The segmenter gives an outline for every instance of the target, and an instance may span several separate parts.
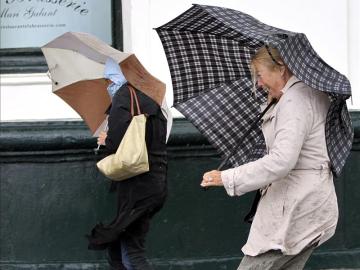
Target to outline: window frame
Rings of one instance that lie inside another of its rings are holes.
[[[12,48],[0,49],[0,74],[8,74],[31,73],[42,73],[47,72],[48,69],[45,58],[40,48],[38,47],[31,47],[27,48]],[[112,17],[111,21],[112,35],[112,46],[119,50],[123,50],[123,42],[122,9],[121,1],[115,0],[111,0],[111,11]]]

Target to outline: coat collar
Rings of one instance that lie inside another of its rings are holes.
[[[281,94],[285,94],[286,91],[292,86],[296,83],[300,81],[298,78],[293,75],[289,78],[289,79],[285,85],[282,90],[279,90],[283,93]]]
[[[300,80],[296,77],[294,75],[292,76],[291,76],[281,91],[283,94],[284,95],[288,89],[292,87],[295,83],[300,82]],[[273,106],[268,111],[262,118],[264,122],[268,120],[274,116],[276,111],[275,108],[276,108],[276,104]],[[265,104],[260,105],[262,111],[265,109],[268,104],[267,103],[263,103]]]

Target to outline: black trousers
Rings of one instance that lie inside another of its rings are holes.
[[[152,268],[146,258],[145,249],[145,239],[147,234],[149,230],[151,215],[150,214],[146,214],[136,220],[126,228],[117,241],[113,242],[108,249],[108,259],[109,263],[113,270],[151,270]]]

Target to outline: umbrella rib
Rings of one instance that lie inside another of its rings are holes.
[[[171,32],[186,33],[196,34],[200,33],[205,35],[213,36],[219,38],[223,38],[225,37],[219,34],[216,34],[203,31],[191,30],[172,29],[171,28],[167,29],[165,29],[157,28],[156,30],[164,31],[168,32],[173,31]],[[250,37],[243,36],[246,37],[246,41],[250,41],[251,42],[250,43],[254,43],[253,47],[261,46],[264,45],[264,42],[256,38],[252,38],[254,39],[250,40]],[[243,40],[236,39],[230,36],[224,36],[229,40],[231,40],[239,43]],[[245,42],[241,44],[244,46],[249,43],[247,42]]]

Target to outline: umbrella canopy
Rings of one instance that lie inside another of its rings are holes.
[[[106,116],[105,112],[111,103],[111,99],[107,91],[108,81],[104,79],[104,71],[106,60],[110,58],[114,59],[120,66],[126,80],[136,88],[143,92],[155,101],[161,106],[166,106],[165,101],[165,93],[166,89],[165,84],[150,74],[142,65],[134,54],[130,54],[119,51],[113,48],[104,42],[89,34],[76,32],[67,32],[45,45],[41,48],[47,62],[52,82],[52,91],[69,104],[84,120],[94,135],[103,127]]]
[[[240,150],[229,159],[230,166],[237,166],[262,156],[265,152],[265,145],[259,124],[244,141],[239,142],[250,123],[254,120],[260,111],[260,106],[266,98],[262,91],[258,91],[258,98],[250,93],[253,87],[250,69],[250,61],[253,54],[262,46],[267,45],[277,48],[284,61],[294,75],[308,85],[318,90],[328,93],[332,100],[326,124],[326,137],[329,155],[335,175],[339,174],[351,149],[353,134],[350,118],[345,101],[351,94],[351,88],[348,79],[328,65],[317,55],[304,34],[287,31],[267,25],[244,13],[235,10],[212,6],[194,5],[190,9],[164,25],[156,29],[164,48],[170,70],[174,92],[174,106],[198,128],[219,151],[223,157],[228,156],[233,148],[241,144]]]

